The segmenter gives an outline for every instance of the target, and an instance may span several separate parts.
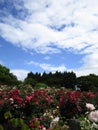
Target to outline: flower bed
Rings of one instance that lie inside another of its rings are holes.
[[[60,88],[62,89],[49,88],[49,87],[45,89],[39,89],[33,90],[32,88],[30,89],[27,88],[27,89],[20,88],[20,89],[15,88],[11,89],[6,89],[6,91],[3,89],[0,90],[0,126],[2,129],[3,130],[4,127],[7,130],[7,128],[8,126],[13,127],[13,130],[15,129],[20,130],[20,129],[25,130],[68,130],[68,121],[71,119],[75,118],[80,120],[81,121],[85,120],[81,117],[85,117],[88,110],[87,105],[87,103],[92,103],[95,105],[97,105],[96,100],[97,94],[95,94],[91,92],[71,91],[67,90]],[[90,117],[89,120],[91,118],[91,114],[90,113]],[[80,127],[83,128],[83,125]]]

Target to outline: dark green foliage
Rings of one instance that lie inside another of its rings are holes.
[[[37,89],[43,88],[44,90],[47,86],[47,85],[43,83],[37,83],[34,88]]]
[[[16,76],[11,73],[10,74],[10,70],[4,66],[3,67],[0,63],[0,85],[17,85],[19,83],[16,77]]]
[[[30,84],[34,83],[35,80],[37,83],[43,83],[48,85],[49,86],[53,86],[62,87],[62,86],[66,88],[74,88],[74,86],[76,82],[76,76],[74,72],[62,72],[62,73],[57,71],[54,73],[49,72],[51,73],[45,73],[45,71],[42,75],[37,73],[34,74],[33,72],[30,72],[27,77],[24,81],[26,84],[28,82]]]
[[[23,83],[25,85],[31,85],[33,87],[37,87],[38,85],[38,89],[40,87],[44,88],[43,87],[42,83],[46,85],[47,86],[53,87],[55,86],[57,88],[64,87],[70,89],[75,89],[75,85],[76,85],[83,91],[94,91],[94,92],[98,91],[98,76],[94,74],[92,74],[85,76],[76,77],[76,74],[73,72],[60,72],[56,71],[55,73],[49,72],[50,73],[43,72],[42,74],[37,72],[35,73],[32,72],[28,73],[28,74]],[[16,76],[9,72],[11,71],[7,68],[8,67],[3,66],[0,63],[0,85],[10,85],[12,86],[21,84],[21,81],[18,81]],[[40,83],[42,84],[37,84]],[[39,86],[40,85],[42,86]]]
[[[96,91],[94,92],[98,91],[98,76],[94,74],[90,74],[90,75],[78,77],[77,79],[77,83],[81,89],[81,90],[86,91]]]
[[[24,85],[27,84],[28,86],[28,84],[32,86],[33,87],[36,85],[37,81],[33,78],[26,78],[24,81]]]

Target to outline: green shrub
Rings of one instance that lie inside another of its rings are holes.
[[[47,85],[43,83],[38,83],[35,85],[35,89],[38,89],[43,88],[43,89],[47,87]]]

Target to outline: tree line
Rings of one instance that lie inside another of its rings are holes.
[[[56,71],[55,73],[50,72],[48,73],[45,72],[41,73],[35,72],[37,73],[30,72],[28,73],[26,79],[25,77],[24,81],[19,81],[16,76],[9,72],[11,71],[6,67],[1,65],[0,65],[0,85],[21,85],[19,84],[27,85],[31,85],[33,87],[37,85],[38,83],[42,83],[45,84],[50,87],[58,87],[56,88],[64,87],[68,89],[75,89],[75,85],[77,85],[77,87],[84,91],[97,91],[98,89],[98,75],[92,74],[86,75],[88,76],[83,76],[77,77],[75,73],[73,71],[71,72],[60,72]]]
[[[55,73],[49,72],[51,73],[47,73],[43,72],[42,74],[40,73],[34,73],[32,72],[28,73],[27,78],[25,78],[24,83],[28,84],[29,82],[33,87],[36,83],[40,82],[38,83],[43,83],[49,85],[47,86],[54,87],[52,86],[57,87],[63,87],[70,88],[74,88],[74,87],[76,80],[76,76],[74,72],[61,72],[63,73],[56,71]]]

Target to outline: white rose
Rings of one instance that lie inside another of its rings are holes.
[[[89,120],[93,122],[98,122],[98,110],[96,110],[91,112],[90,112],[89,116]]]
[[[55,117],[50,124],[50,128],[52,128],[58,123],[59,119],[59,117]]]
[[[91,110],[95,110],[95,108],[93,104],[87,103],[86,104],[87,109],[93,111]]]

